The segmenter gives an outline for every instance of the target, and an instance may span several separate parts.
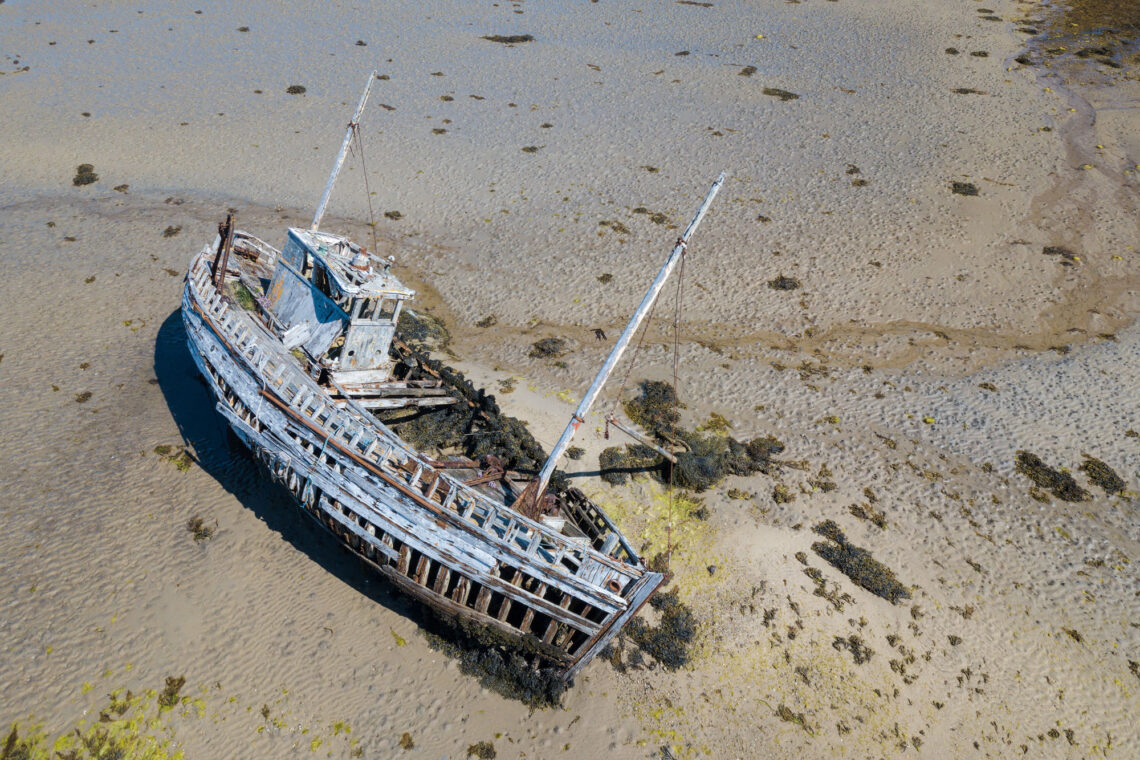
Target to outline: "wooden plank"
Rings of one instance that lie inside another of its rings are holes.
[[[607,607],[624,606],[624,599],[595,584],[586,584],[576,577],[567,575],[552,578],[545,562],[535,568],[536,572],[544,574],[543,579],[553,585],[568,585],[579,594],[589,596],[596,606]],[[334,440],[328,444],[340,449],[352,460],[378,475],[387,483],[411,498],[418,504],[429,509],[434,514],[447,520],[457,517],[452,513],[440,509],[438,505],[424,498],[422,494],[379,469],[356,453],[346,450],[342,443]],[[613,567],[628,577],[633,569],[623,566],[615,560],[593,552],[589,556],[594,563],[607,567]],[[292,409],[286,406],[273,395],[262,391],[264,395],[302,426],[311,427],[311,423],[303,417],[297,417]],[[516,565],[520,563],[530,564],[524,554],[513,547],[507,546],[504,551],[511,564]],[[503,514],[508,525],[523,519],[518,517],[507,517],[508,512]],[[607,597],[613,601],[603,602]]]
[[[431,589],[437,594],[444,595],[450,579],[451,569],[445,566],[441,566],[437,573],[436,580]]]
[[[486,614],[491,598],[491,592],[484,584],[480,589],[475,601],[474,609],[477,613]]]
[[[468,577],[462,576],[458,582],[452,598],[455,602],[461,606],[465,606],[470,592],[471,582]]]
[[[430,573],[432,563],[429,557],[422,555],[417,565],[416,571],[413,579],[420,585],[426,585],[427,579]]]

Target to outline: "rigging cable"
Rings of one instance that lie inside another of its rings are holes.
[[[679,374],[678,370],[679,358],[679,330],[683,299],[684,273],[688,247],[682,249],[681,258],[679,264],[675,303],[675,308],[673,330],[673,385],[674,397],[679,400]],[[666,552],[671,555],[673,547],[672,540],[672,531],[674,508],[674,474],[676,465],[672,463],[669,467],[668,500],[668,523]]]
[[[370,219],[370,226],[372,247],[372,251],[378,255],[376,239],[376,225],[372,203],[364,152],[362,141],[360,134],[359,124],[354,122],[352,126],[354,136],[359,153],[364,179],[365,187]]]

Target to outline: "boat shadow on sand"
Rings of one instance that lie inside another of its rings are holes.
[[[188,450],[192,452],[195,462],[269,528],[342,582],[379,605],[417,625],[432,648],[459,661],[461,671],[502,695],[537,707],[557,704],[565,687],[554,672],[531,668],[496,641],[488,640],[482,631],[452,625],[398,592],[373,569],[343,547],[338,540],[300,510],[285,487],[271,480],[214,408],[214,400],[191,357],[180,312],[177,308],[160,325],[154,349],[154,372],[167,405]]]

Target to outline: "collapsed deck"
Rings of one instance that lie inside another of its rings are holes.
[[[573,676],[608,643],[660,585],[663,576],[646,570],[640,558],[602,510],[573,488],[559,498],[565,529],[555,521],[531,520],[434,465],[431,460],[412,449],[350,396],[336,398],[306,370],[287,346],[264,297],[253,310],[238,306],[225,286],[244,281],[256,291],[280,253],[254,237],[237,232],[234,243],[245,251],[216,277],[210,266],[215,247],[207,246],[192,261],[181,305],[191,354],[217,399],[217,410],[273,476],[288,488],[303,510],[335,534],[351,550],[408,593],[441,612],[481,624]]]

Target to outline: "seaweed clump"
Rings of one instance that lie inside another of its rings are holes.
[[[1104,462],[1084,453],[1085,462],[1080,465],[1079,469],[1084,472],[1092,483],[1105,491],[1109,495],[1121,493],[1125,490],[1126,484],[1109,465]]]
[[[533,358],[557,358],[566,354],[569,349],[569,344],[566,339],[558,337],[548,337],[536,341],[532,346],[528,355]]]
[[[482,39],[498,43],[510,45],[523,43],[532,41],[536,38],[529,34],[521,35],[484,35]]]
[[[200,516],[194,516],[187,521],[186,530],[191,533],[195,542],[201,542],[209,539],[214,535],[216,527],[208,526]]]
[[[610,448],[601,463],[603,471],[607,470],[607,462],[616,467],[638,467],[652,472],[663,481],[698,492],[708,489],[729,475],[747,476],[756,472],[770,473],[776,465],[772,458],[784,450],[784,445],[773,437],[761,437],[743,443],[717,429],[710,436],[679,427],[680,416],[678,409],[683,408],[672,386],[663,382],[645,380],[639,384],[640,395],[623,404],[626,414],[664,446],[680,447],[684,449],[676,454],[677,463],[671,464],[653,450],[641,445],[627,446],[624,457]]]
[[[631,620],[627,628],[629,638],[667,670],[675,671],[690,661],[697,632],[697,620],[691,609],[680,600],[679,590],[675,587],[666,592],[659,592],[649,600],[650,605],[660,613],[659,625],[649,626],[640,616]]]
[[[497,753],[492,742],[486,741],[480,741],[467,747],[467,753],[468,757],[474,757],[480,760],[493,760],[497,757]]]
[[[492,456],[497,457],[507,470],[536,472],[546,459],[546,452],[533,436],[523,420],[503,414],[493,395],[475,386],[459,371],[427,356],[412,347],[417,339],[404,333],[412,353],[401,360],[415,368],[406,379],[413,379],[418,376],[439,378],[458,400],[455,404],[418,412],[407,418],[406,411],[392,412],[381,417],[382,421],[393,427],[404,440],[418,449],[455,452],[476,461]],[[565,474],[558,469],[550,482],[555,492],[564,490],[567,484]],[[434,335],[429,328],[419,345],[427,345]]]
[[[426,312],[420,312],[410,309],[403,309],[400,314],[397,325],[397,330],[400,338],[417,351],[428,352],[435,350],[446,351],[451,341],[451,335],[442,320]]]
[[[463,618],[458,618],[432,610],[423,634],[431,648],[457,661],[460,671],[466,675],[477,678],[482,686],[507,698],[517,700],[535,709],[558,706],[570,684],[562,678],[561,670],[529,661],[518,649],[519,644],[489,628]]]
[[[840,636],[833,637],[832,647],[838,651],[846,649],[852,654],[855,664],[863,664],[870,661],[874,654],[874,650],[867,646],[858,635],[853,634],[845,638]]]
[[[1056,497],[1065,501],[1074,502],[1087,500],[1092,497],[1087,491],[1079,486],[1074,478],[1067,472],[1054,469],[1045,464],[1038,456],[1026,451],[1017,451],[1016,471],[1030,479],[1037,486],[1050,490]]]
[[[180,692],[186,681],[184,676],[175,677],[171,676],[166,678],[165,686],[162,692],[158,696],[158,704],[161,709],[170,709],[179,703],[180,699]]]
[[[951,193],[967,196],[979,196],[979,191],[977,186],[972,183],[966,182],[955,181],[951,183]]]
[[[98,180],[98,176],[94,171],[93,165],[89,164],[82,164],[77,167],[75,176],[73,179],[73,186],[83,186],[94,183]]]
[[[781,275],[768,282],[768,287],[775,290],[781,290],[786,291],[796,289],[800,287],[800,283],[796,278],[782,275]]]
[[[603,481],[616,486],[626,484],[628,474],[650,471],[660,467],[662,459],[658,453],[649,447],[639,444],[623,447],[609,447],[602,451],[599,457],[599,464]]]
[[[827,541],[814,542],[811,549],[823,559],[846,575],[855,584],[868,591],[895,604],[911,596],[905,587],[900,583],[891,569],[874,559],[869,551],[849,543],[842,531],[834,521],[826,520],[812,528],[814,532],[824,537]]]
[[[797,99],[800,97],[798,94],[785,90],[777,88],[765,87],[762,91],[765,95],[779,98],[780,100],[785,102]]]

